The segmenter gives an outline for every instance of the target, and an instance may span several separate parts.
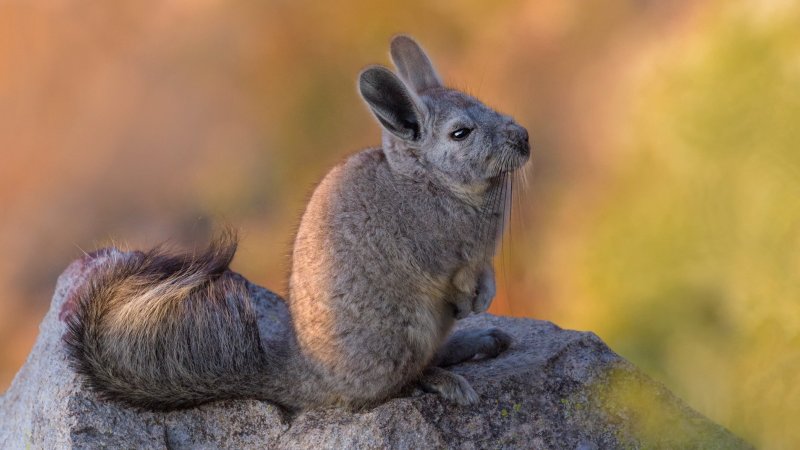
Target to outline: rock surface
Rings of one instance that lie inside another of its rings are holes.
[[[63,316],[69,312],[71,294],[98,266],[105,263],[108,256],[101,253],[74,262],[60,277],[50,310],[42,324],[36,345],[8,391],[0,399],[0,448],[139,448],[143,449],[202,448],[508,448],[559,449],[654,448],[750,448],[746,443],[691,409],[665,389],[614,353],[595,334],[561,329],[549,322],[478,315],[461,321],[459,327],[500,327],[515,337],[511,349],[496,359],[470,362],[452,368],[469,380],[483,400],[478,406],[462,407],[445,403],[436,395],[418,393],[406,398],[396,398],[370,410],[353,413],[336,409],[314,410],[292,417],[268,402],[253,400],[216,402],[192,409],[168,412],[152,412],[98,399],[95,394],[82,389],[79,379],[68,366],[61,338],[65,331]],[[263,340],[285,331],[287,312],[281,299],[265,289],[253,286],[259,313]]]

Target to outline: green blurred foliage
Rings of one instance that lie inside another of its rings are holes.
[[[581,260],[575,275],[606,321],[592,325],[617,351],[654,373],[695,406],[765,448],[797,448],[800,441],[800,285],[800,96],[800,8],[796,4],[764,19],[739,2],[720,7],[707,26],[672,51],[644,80],[633,107],[628,158],[620,163],[582,238]]]

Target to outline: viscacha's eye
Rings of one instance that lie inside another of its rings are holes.
[[[469,136],[472,131],[471,129],[467,128],[460,128],[450,133],[450,137],[454,140],[455,140],[459,141],[464,139]]]

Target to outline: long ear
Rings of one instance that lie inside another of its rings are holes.
[[[410,37],[403,35],[398,35],[391,41],[391,56],[394,63],[397,68],[402,79],[407,83],[418,93],[433,87],[442,87],[442,82],[431,62],[421,47]]]
[[[400,138],[411,141],[418,140],[421,136],[421,129],[423,108],[414,94],[410,92],[400,79],[387,68],[379,66],[373,66],[362,71],[359,77],[359,89],[362,96],[384,128]]]

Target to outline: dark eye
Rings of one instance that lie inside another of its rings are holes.
[[[454,140],[462,140],[469,136],[472,131],[471,129],[467,128],[460,128],[450,133],[450,137]]]

